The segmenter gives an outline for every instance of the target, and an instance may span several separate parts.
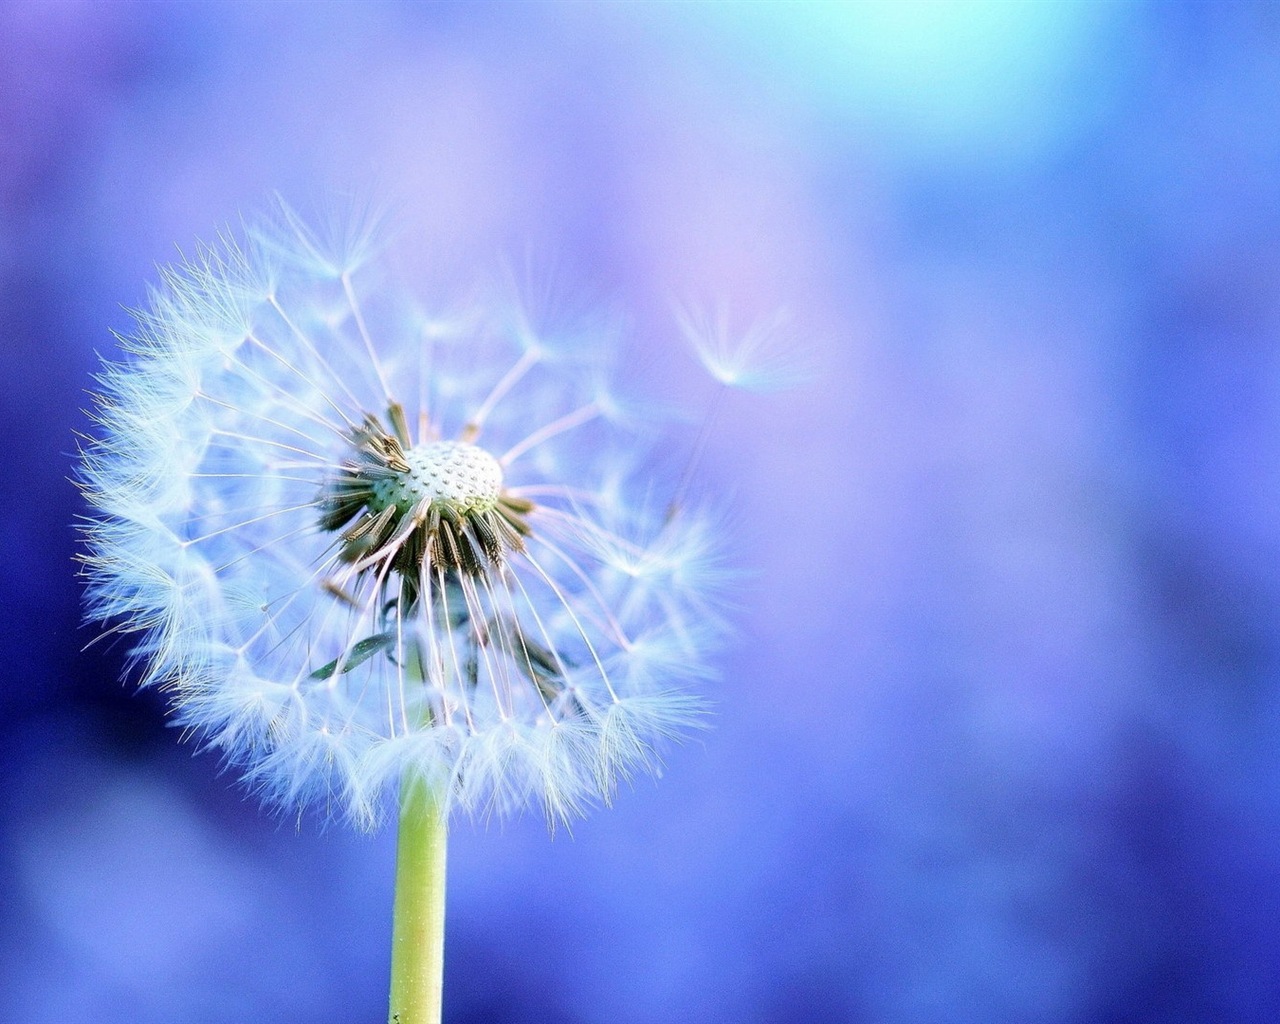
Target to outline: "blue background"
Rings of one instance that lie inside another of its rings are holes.
[[[801,391],[729,401],[716,423],[699,486],[732,509],[732,542],[753,574],[739,593],[742,635],[712,688],[716,728],[670,755],[667,775],[551,839],[538,819],[455,828],[451,858],[445,1017],[461,1022],[979,1024],[1270,1022],[1280,1018],[1280,575],[1280,10],[1273,4],[990,3],[8,4],[0,6],[0,409],[1,415],[0,1020],[103,1023],[384,1020],[394,838],[273,818],[165,725],[162,698],[120,684],[124,653],[79,625],[71,467],[91,374],[164,262],[277,191],[298,199],[353,185],[400,197],[406,233],[465,263],[528,247],[572,294],[631,312],[639,341],[676,366],[666,321],[671,298],[722,301],[746,319],[786,306],[815,373]]]

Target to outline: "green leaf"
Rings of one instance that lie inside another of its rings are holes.
[[[395,633],[385,632],[372,635],[355,643],[346,655],[345,660],[341,657],[332,661],[311,673],[311,678],[321,680],[331,678],[336,671],[339,661],[343,661],[342,675],[350,672],[380,652],[388,652],[396,643]]]

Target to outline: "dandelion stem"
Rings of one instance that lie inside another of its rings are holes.
[[[447,824],[436,793],[426,781],[416,776],[406,776],[401,792],[394,909],[389,1024],[437,1024],[441,1021]]]

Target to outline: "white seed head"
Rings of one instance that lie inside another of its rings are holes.
[[[455,441],[439,441],[410,448],[403,456],[410,470],[376,482],[373,487],[375,498],[370,510],[376,513],[393,504],[405,512],[419,501],[449,503],[462,512],[488,511],[496,507],[502,490],[503,476],[502,467],[494,456],[476,445]]]
[[[378,255],[358,224],[340,229],[332,244],[283,207],[275,221],[252,228],[245,246],[227,240],[168,272],[127,344],[129,361],[104,370],[98,439],[85,451],[80,475],[92,510],[85,532],[90,612],[137,636],[143,683],[167,688],[178,723],[217,749],[274,805],[339,809],[366,828],[381,821],[406,777],[428,780],[449,809],[507,812],[538,803],[554,821],[611,798],[622,780],[660,767],[660,746],[698,721],[699,701],[682,688],[705,675],[721,631],[716,597],[722,577],[708,521],[689,508],[667,516],[663,482],[632,431],[601,415],[600,380],[608,345],[560,346],[522,311],[476,309],[453,338],[425,332],[402,312],[412,305],[377,268]],[[411,446],[409,423],[436,441]],[[447,424],[467,424],[466,433],[444,441]]]

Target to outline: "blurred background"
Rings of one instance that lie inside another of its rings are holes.
[[[746,320],[784,306],[816,372],[798,392],[730,398],[715,425],[700,486],[732,510],[732,544],[753,574],[740,590],[742,639],[724,661],[714,730],[670,754],[667,774],[552,839],[539,819],[456,827],[451,850],[445,1018],[453,1024],[787,1024],[1268,1023],[1280,1019],[1280,137],[1280,7],[1268,3],[982,2],[77,3],[0,3],[0,395],[7,493],[1,505],[0,1020],[7,1022],[374,1022],[384,1019],[394,838],[273,817],[166,725],[162,698],[120,683],[126,651],[82,626],[72,560],[80,501],[69,479],[91,376],[163,262],[280,193],[299,202],[349,185],[400,198],[406,236],[464,263],[524,249],[546,257],[567,294],[630,313],[637,339],[677,366],[671,298],[718,301]]]

